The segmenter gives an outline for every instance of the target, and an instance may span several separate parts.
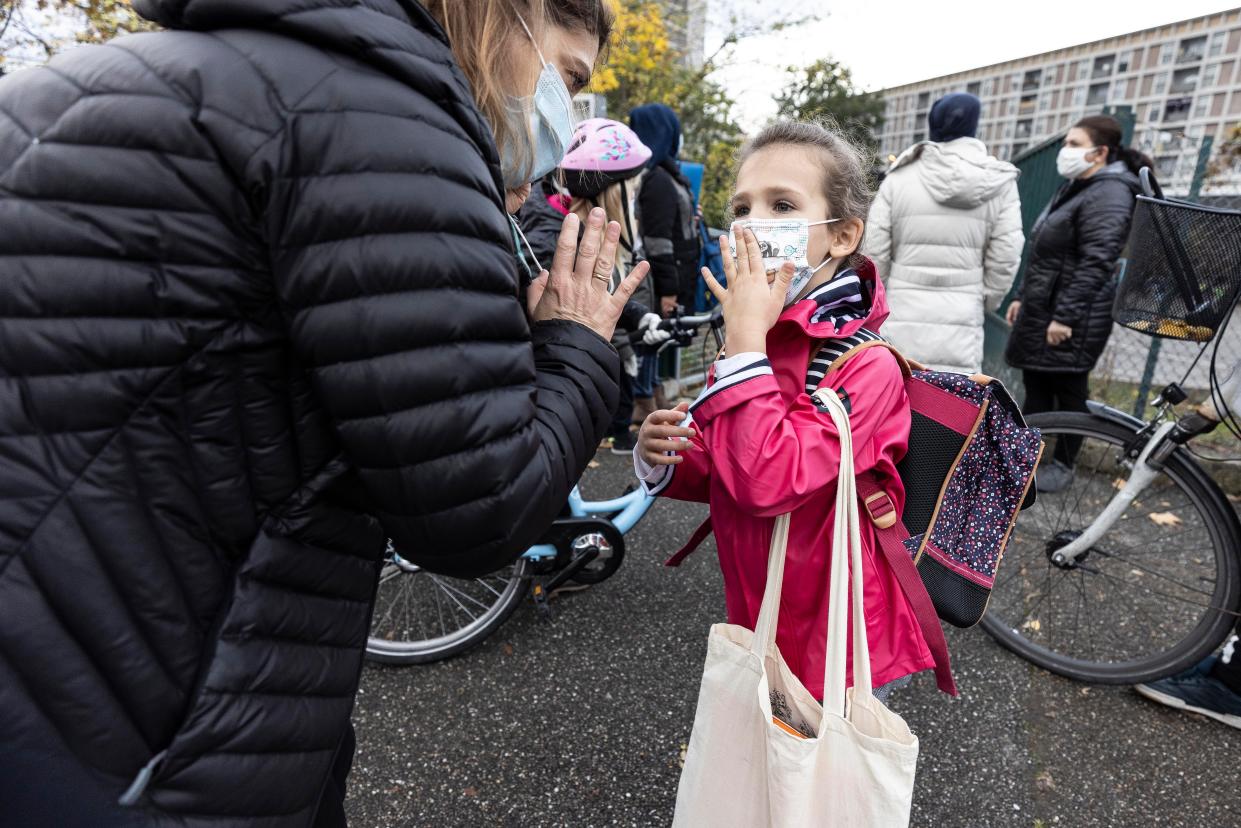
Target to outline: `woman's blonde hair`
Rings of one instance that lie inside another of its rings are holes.
[[[514,55],[524,55],[526,50],[513,48],[514,38],[526,39],[518,15],[528,24],[537,39],[549,24],[572,31],[585,30],[598,38],[601,57],[604,53],[616,18],[609,0],[425,0],[425,5],[445,31],[457,62],[472,87],[475,102],[492,127],[496,144],[502,154],[507,146],[520,169],[529,169],[533,162],[533,137],[529,131],[529,117],[512,119],[514,93],[506,84],[520,75]]]
[[[767,125],[739,151],[739,166],[756,152],[771,146],[800,146],[817,149],[820,159],[823,191],[833,218],[848,220],[855,219],[863,222],[863,233],[854,252],[842,262],[841,267],[858,267],[865,258],[860,252],[865,229],[865,223],[873,197],[868,160],[869,154],[865,147],[854,141],[830,120],[815,122],[780,120]]]

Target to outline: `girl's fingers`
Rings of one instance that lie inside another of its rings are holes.
[[[701,270],[704,281],[717,301],[723,302],[727,294],[727,290],[721,285],[717,281],[709,268],[703,267]]]
[[[650,465],[654,466],[663,465],[677,465],[685,459],[677,455],[671,455],[643,450],[642,455],[643,459]]]
[[[795,273],[795,265],[790,261],[786,260],[781,266],[777,273],[772,288],[772,292],[773,296],[778,296],[781,302],[784,300]]]
[[[719,240],[725,277],[731,285],[736,275],[736,267],[735,260],[726,235],[721,235]]]
[[[749,245],[749,231],[745,228],[738,224],[734,224],[733,234],[737,247],[735,259],[738,279],[747,280],[750,274]]]
[[[766,269],[757,239],[753,232],[750,228],[745,228],[746,250],[748,257],[748,265],[750,273],[757,275],[761,274],[765,277],[766,273]]]
[[[644,440],[644,449],[653,452],[668,452],[695,451],[699,450],[692,443],[687,440],[679,439],[658,439],[649,437]]]

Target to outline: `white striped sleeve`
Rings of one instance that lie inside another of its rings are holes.
[[[718,361],[714,367],[714,379],[700,394],[690,407],[691,413],[707,400],[722,391],[758,377],[773,374],[771,365],[765,354],[758,352],[746,352]]]
[[[652,466],[643,459],[640,451],[633,451],[635,473],[643,488],[648,495],[655,496],[661,493],[672,481],[675,465],[666,465]]]

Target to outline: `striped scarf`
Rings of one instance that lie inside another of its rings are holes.
[[[810,319],[811,324],[830,320],[837,332],[847,322],[865,318],[869,315],[873,299],[871,283],[861,281],[856,271],[851,268],[838,274],[835,278],[816,289],[805,298],[815,300],[817,306]]]

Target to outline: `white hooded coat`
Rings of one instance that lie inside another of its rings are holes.
[[[865,252],[873,260],[887,288],[891,312],[883,333],[907,356],[933,369],[976,374],[982,365],[984,312],[995,309],[1010,288],[1018,268],[1024,242],[1017,185],[1019,171],[1012,165],[989,156],[982,141],[966,137],[943,143],[925,142],[906,150],[893,164],[878,193],[867,222]]]

